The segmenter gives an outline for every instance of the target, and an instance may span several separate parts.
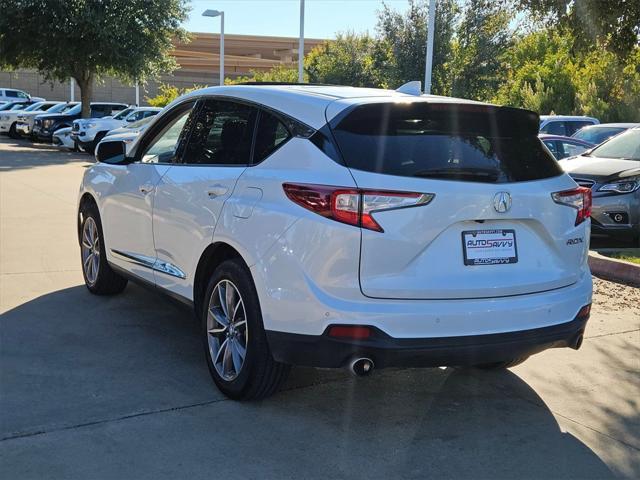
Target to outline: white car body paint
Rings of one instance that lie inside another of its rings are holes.
[[[259,297],[265,330],[319,336],[331,325],[371,325],[396,338],[456,337],[528,330],[570,322],[591,299],[592,285],[587,261],[590,221],[574,226],[575,210],[553,202],[551,193],[577,187],[567,174],[541,180],[494,184],[393,176],[350,169],[332,160],[307,139],[294,137],[257,165],[248,167],[139,163],[116,165],[99,163],[86,170],[79,194],[93,196],[100,211],[109,263],[187,300],[194,300],[194,280],[201,254],[211,245],[222,241],[236,250],[250,269]],[[208,88],[188,94],[168,106],[154,120],[154,125],[188,99],[216,97],[252,102],[287,115],[316,130],[350,106],[368,102],[466,102],[438,97],[419,97],[381,90],[344,87],[232,86]],[[386,228],[383,234],[324,218],[290,201],[283,191],[283,182],[431,193],[436,195],[429,205],[375,214],[375,219]],[[464,266],[460,235],[462,230],[506,228],[517,230],[519,263],[507,265]],[[178,269],[183,275],[170,274],[130,261],[113,251],[131,253]],[[507,214],[498,214],[491,205],[495,193],[503,191],[510,193],[514,204]],[[136,155],[149,128],[134,143],[131,155]],[[567,245],[569,239],[583,238],[581,245]]]

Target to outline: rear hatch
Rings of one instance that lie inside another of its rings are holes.
[[[434,103],[425,101],[399,102],[379,100],[340,109],[335,103],[327,114],[341,110],[329,123],[338,147],[359,188],[373,193],[380,192],[415,192],[433,195],[430,202],[410,207],[373,211],[372,215],[383,231],[362,228],[360,282],[363,293],[369,297],[399,299],[443,299],[495,297],[533,293],[567,286],[578,281],[588,246],[588,222],[576,223],[576,209],[555,202],[551,193],[575,189],[576,185],[563,171],[537,138],[538,116],[531,111],[475,104]]]

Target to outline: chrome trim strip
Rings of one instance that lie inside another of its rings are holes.
[[[172,276],[182,279],[186,279],[186,274],[176,266],[172,264],[167,262],[163,262],[157,259],[153,268],[154,270]]]
[[[131,263],[151,269],[155,271],[182,279],[186,279],[186,274],[178,267],[168,262],[164,262],[152,257],[131,252],[127,252],[111,249],[111,252],[115,255]]]

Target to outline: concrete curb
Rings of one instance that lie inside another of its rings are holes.
[[[591,272],[595,275],[604,279],[639,287],[640,287],[640,265],[625,261],[604,256],[590,250],[588,261]]]

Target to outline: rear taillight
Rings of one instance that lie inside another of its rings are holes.
[[[376,231],[383,232],[382,228],[373,217],[372,213],[388,210],[411,207],[428,204],[433,198],[433,194],[358,189],[321,185],[284,183],[283,188],[288,198],[299,205],[322,216],[344,223]]]
[[[592,193],[591,189],[584,187],[578,187],[574,189],[552,193],[552,198],[556,203],[572,207],[577,210],[577,214],[575,224],[577,226],[591,216],[592,197]]]

